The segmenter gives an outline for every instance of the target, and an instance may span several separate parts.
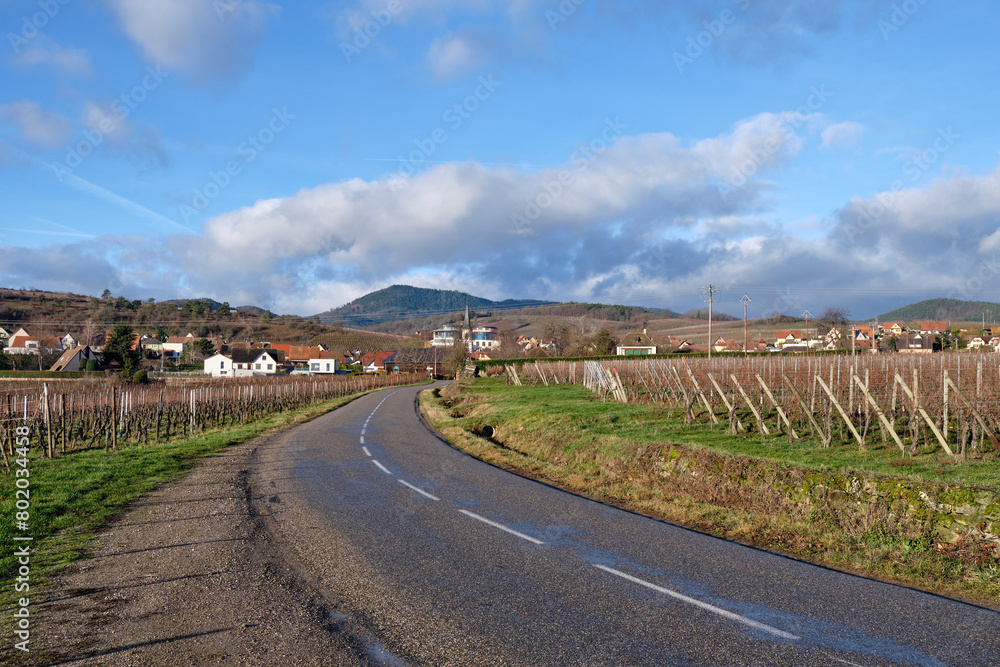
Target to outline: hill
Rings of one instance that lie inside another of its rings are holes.
[[[996,303],[976,301],[966,301],[949,298],[937,298],[922,301],[877,316],[880,321],[897,321],[942,320],[952,322],[975,322],[985,320],[989,323],[1000,316],[1000,303]]]
[[[437,316],[464,311],[467,305],[477,311],[511,310],[534,306],[548,305],[554,302],[509,299],[502,301],[494,301],[453,290],[449,291],[400,285],[394,285],[368,294],[340,307],[318,314],[319,320],[325,324],[338,323],[346,326],[363,327],[394,321]]]

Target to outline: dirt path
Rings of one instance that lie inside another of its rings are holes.
[[[358,646],[326,612],[322,601],[308,591],[290,565],[286,565],[252,508],[247,479],[255,450],[280,435],[232,447],[221,456],[205,459],[190,473],[144,497],[99,535],[100,543],[93,556],[77,563],[45,587],[45,601],[34,608],[37,617],[29,659],[15,658],[16,665],[361,665],[367,662]]]

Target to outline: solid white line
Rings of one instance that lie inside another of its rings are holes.
[[[785,639],[796,640],[802,639],[800,637],[710,604],[701,601],[662,587],[612,568],[597,564],[592,564],[597,568],[656,591],[670,596],[708,611]]]
[[[465,510],[459,510],[459,512],[494,527],[514,535],[537,545],[545,544],[541,541],[514,530],[476,514]]]
[[[437,497],[401,479],[397,479],[400,483],[414,491],[430,499],[436,501],[441,500]]]
[[[839,663],[849,665],[853,667],[865,667],[859,664],[837,658],[829,653],[824,652],[822,653],[832,660]]]
[[[367,447],[362,447],[363,452],[368,456],[370,457],[372,456],[370,452]]]
[[[391,474],[391,472],[383,465],[378,461],[376,460],[371,461],[381,470],[386,474],[392,475]]]

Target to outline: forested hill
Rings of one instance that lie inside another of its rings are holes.
[[[467,305],[474,310],[508,310],[552,304],[546,301],[509,299],[502,301],[494,301],[454,290],[449,291],[400,285],[394,285],[361,297],[343,306],[318,314],[319,319],[325,323],[337,322],[349,326],[358,327],[398,320],[432,316],[463,311]]]
[[[922,301],[879,315],[878,319],[883,322],[888,321],[901,321],[936,320],[974,322],[982,320],[985,316],[986,320],[996,319],[1000,314],[1000,303],[996,303],[976,301],[966,301],[949,298],[938,298]]]

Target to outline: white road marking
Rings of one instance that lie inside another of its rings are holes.
[[[363,446],[362,449],[365,454],[370,457],[372,456],[368,448]]]
[[[785,639],[796,640],[802,639],[800,637],[740,615],[662,587],[612,568],[597,564],[592,564],[597,568],[643,586],[716,614]]]
[[[362,444],[362,446],[365,442],[364,436],[360,436],[360,444]]]
[[[381,470],[386,474],[387,474],[391,475],[392,473],[383,465],[378,461],[376,460],[371,461]]]
[[[494,527],[514,535],[537,545],[543,545],[543,542],[534,538],[514,530],[476,514],[465,510],[459,510],[459,512]]]
[[[409,483],[402,479],[397,479],[400,483],[414,491],[430,499],[435,501],[439,501],[439,498]]]
[[[366,432],[366,427],[361,430],[361,435],[364,435]]]

